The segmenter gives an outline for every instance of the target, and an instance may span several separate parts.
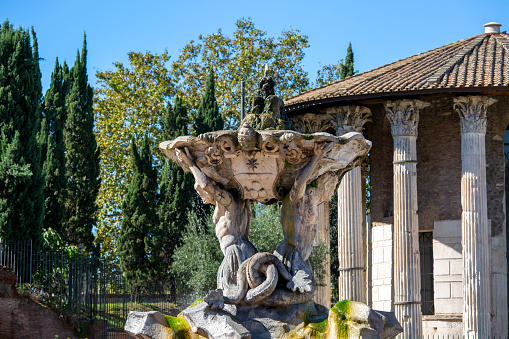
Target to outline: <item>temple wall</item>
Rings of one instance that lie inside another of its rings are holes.
[[[393,266],[393,224],[373,223],[371,230],[371,267],[367,267],[370,272],[371,280],[369,284],[371,285],[371,292],[372,304],[370,305],[373,309],[385,311],[394,311]]]

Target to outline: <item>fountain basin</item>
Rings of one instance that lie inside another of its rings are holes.
[[[280,201],[285,194],[290,191],[301,168],[305,166],[313,154],[316,143],[333,143],[332,147],[320,161],[308,180],[308,184],[312,183],[315,179],[326,172],[337,171],[339,175],[360,164],[371,148],[371,142],[365,139],[360,133],[352,132],[339,137],[323,132],[307,134],[286,130],[266,130],[256,131],[248,127],[237,131],[218,131],[203,134],[197,137],[193,136],[182,136],[170,141],[162,142],[159,146],[162,152],[189,173],[189,167],[180,160],[177,154],[179,149],[187,148],[198,166],[205,174],[226,189],[238,192],[241,199],[254,201],[269,204]]]

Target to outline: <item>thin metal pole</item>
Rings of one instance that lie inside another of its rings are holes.
[[[241,121],[244,120],[245,114],[245,82],[243,81],[241,81]]]
[[[30,239],[30,266],[29,277],[30,275],[29,281],[31,285],[32,283],[32,261],[33,259],[32,254],[33,250],[32,249],[32,239]]]

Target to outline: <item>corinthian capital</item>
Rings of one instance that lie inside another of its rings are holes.
[[[348,106],[332,107],[327,109],[326,112],[330,117],[331,121],[334,126],[337,136],[339,136],[349,132],[357,132],[362,133],[364,124],[370,120],[371,115],[371,111],[367,107],[350,105],[352,106]]]
[[[309,133],[324,132],[328,130],[328,129],[332,127],[331,120],[329,116],[324,114],[316,114],[308,113],[306,114],[292,117],[296,130],[301,133]]]
[[[487,107],[498,101],[497,100],[484,96],[462,96],[454,99],[454,109],[458,112],[460,119],[461,133],[486,133],[487,115]]]
[[[386,114],[391,124],[391,129],[393,137],[398,136],[417,136],[417,132],[419,117],[419,110],[430,105],[431,104],[418,100],[399,100],[397,101],[386,101],[385,106]]]

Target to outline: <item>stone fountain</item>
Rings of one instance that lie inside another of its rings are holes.
[[[315,280],[308,259],[312,250],[318,223],[318,205],[330,200],[342,174],[361,163],[372,145],[361,134],[354,132],[339,136],[324,133],[302,134],[292,129],[292,122],[284,114],[283,102],[274,93],[274,81],[266,75],[260,79],[258,93],[251,100],[251,111],[241,123],[239,130],[210,132],[197,136],[183,136],[160,144],[161,152],[195,177],[195,187],[205,203],[215,204],[213,219],[224,258],[217,274],[217,289],[210,292],[203,301],[183,311],[178,326],[168,326],[169,331],[174,334],[185,328],[198,335],[209,338],[271,338],[319,336],[319,328],[326,328],[321,336],[336,337],[353,337],[387,337],[391,333],[380,336],[388,319],[394,324],[394,315],[373,311],[363,304],[346,301],[329,312],[327,307],[313,303]],[[249,240],[252,201],[266,204],[281,203],[281,223],[284,239],[272,253],[260,253]],[[131,312],[125,330],[135,334],[145,327],[163,326],[162,333],[166,333],[162,316]],[[164,337],[169,334],[151,335],[144,333],[148,337]]]

